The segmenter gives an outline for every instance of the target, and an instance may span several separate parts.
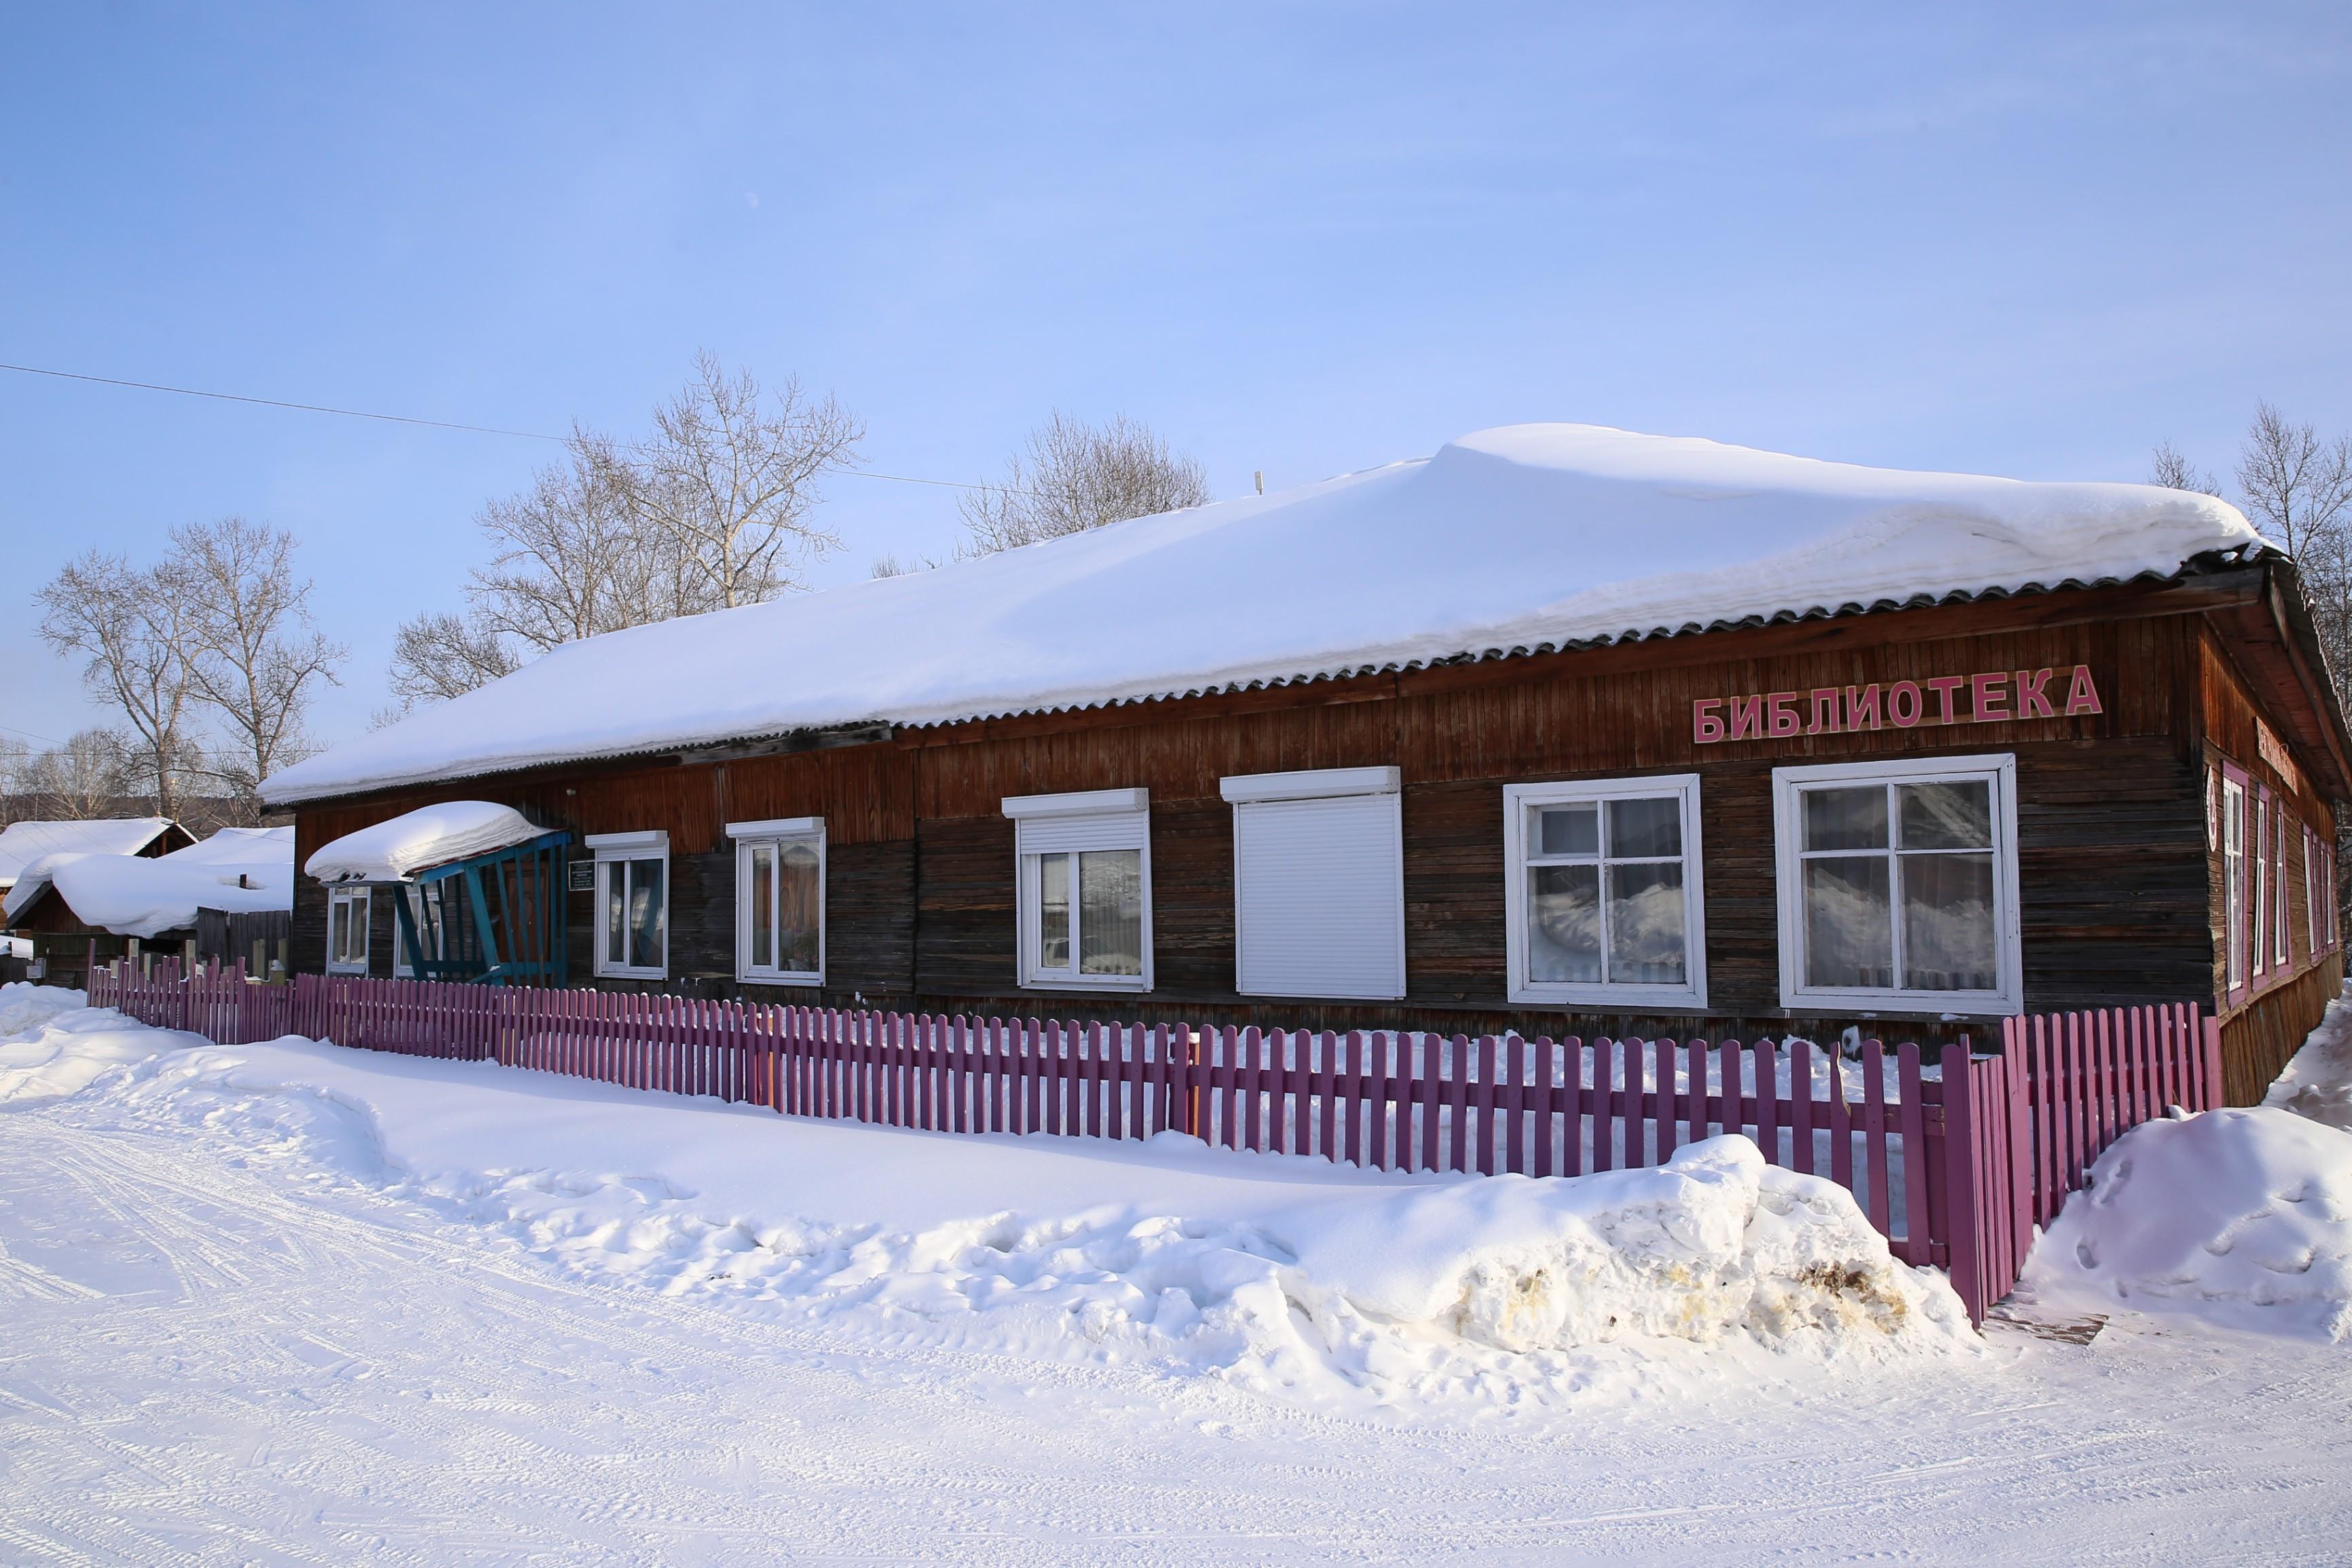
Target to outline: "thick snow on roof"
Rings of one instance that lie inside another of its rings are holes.
[[[1150,697],[1498,651],[1677,632],[1756,617],[2178,572],[2192,556],[2258,542],[2236,509],[2210,497],[2136,484],[2057,483],[1878,469],[1582,425],[1532,425],[1488,430],[1448,444],[1435,455],[1291,490],[1159,515],[940,569],[605,635],[566,646],[503,679],[275,774],[264,792],[278,803],[552,762],[865,721],[929,722]]]
[[[51,887],[83,924],[141,939],[194,926],[200,908],[236,913],[291,910],[294,829],[224,828],[206,840],[155,858],[117,853],[67,851],[47,855],[27,864],[1,907],[11,922]]]
[[[62,853],[135,854],[173,826],[169,818],[154,816],[125,819],[91,819],[52,821],[17,821],[0,830],[0,889],[11,886],[32,862],[49,855]]]
[[[305,873],[323,882],[404,882],[415,872],[522,843],[545,832],[509,806],[477,801],[458,801],[416,809],[333,840],[315,852],[305,865]]]

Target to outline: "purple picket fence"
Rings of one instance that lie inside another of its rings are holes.
[[[1844,1185],[1902,1261],[1946,1268],[1976,1320],[2014,1284],[2032,1239],[2114,1137],[2174,1104],[2199,1110],[2220,1103],[2218,1026],[2187,1004],[2009,1020],[1997,1055],[1948,1045],[1931,1062],[1916,1044],[1866,1041],[1852,1056],[1807,1042],[1597,1039],[1143,1026],[857,1011],[598,992],[303,975],[286,984],[250,984],[237,966],[184,974],[175,961],[150,959],[93,970],[90,1002],[229,1045],[297,1035],[373,1050],[501,1063],[635,1088],[761,1104],[782,1113],[940,1131],[1138,1139],[1171,1130],[1230,1149],[1316,1156],[1378,1170],[1570,1175],[1663,1163],[1682,1145],[1724,1132],[1748,1134],[1774,1163]]]

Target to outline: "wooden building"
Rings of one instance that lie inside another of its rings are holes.
[[[2221,1011],[2233,1098],[2254,1099],[2341,984],[2335,812],[2352,789],[2352,745],[2292,565],[2213,500],[2132,486],[2045,486],[1862,469],[1556,426],[1469,437],[1432,459],[1283,497],[1155,518],[934,574],[599,638],[271,781],[297,815],[298,864],[341,836],[438,801],[490,800],[572,837],[569,957],[572,982],[950,1012],[1465,1032],[1954,1037],[2015,1012],[2196,998]],[[1393,639],[1340,645],[1315,614],[1321,585],[1286,553],[1428,527],[1453,515],[1460,560],[1417,559]],[[1055,616],[1039,577],[1136,608],[1070,635],[1110,646],[1161,637],[1167,668],[1115,673],[1088,701],[1045,674],[1024,699],[992,627]],[[378,890],[300,880],[294,909],[296,968],[390,973],[396,960]],[[1297,610],[1299,647],[1252,647],[1253,670],[1179,646],[1268,610],[1186,595],[1185,574],[1221,572]],[[1692,570],[1640,575],[1578,533],[1587,510],[1646,527]],[[747,724],[725,662],[776,660],[770,721]],[[958,592],[1013,599],[984,626],[923,611]],[[877,644],[861,710],[855,656],[811,651],[860,626]],[[1120,595],[1124,571],[1166,579],[1173,611]],[[903,663],[925,656],[950,672],[910,698]],[[1447,621],[1484,586],[1496,603],[1489,624]],[[593,713],[524,719],[571,691]]]

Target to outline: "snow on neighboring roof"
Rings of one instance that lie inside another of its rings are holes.
[[[0,889],[12,886],[29,864],[46,856],[61,853],[136,854],[173,826],[170,818],[154,816],[139,818],[47,821],[17,821],[0,830]]]
[[[2177,573],[2195,556],[2261,542],[2239,511],[2212,497],[2130,483],[2054,483],[1880,469],[1575,424],[1490,429],[1450,443],[1434,455],[1278,493],[1156,515],[943,568],[607,634],[562,647],[511,676],[274,774],[264,793],[278,804],[554,762],[874,721],[918,724],[1142,699],[1479,655],[1675,633],[1758,618]]]
[[[338,838],[315,851],[304,867],[305,873],[323,882],[396,882],[407,880],[415,872],[522,843],[545,833],[510,807],[480,801],[459,801],[419,808]]]
[[[156,858],[120,853],[66,851],[46,855],[27,865],[0,908],[10,922],[52,888],[84,925],[143,939],[194,925],[199,909],[215,909],[235,913],[291,910],[293,828],[225,828],[205,840]]]

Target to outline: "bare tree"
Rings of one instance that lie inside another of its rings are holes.
[[[2154,485],[2221,497],[2222,493],[2218,479],[2212,473],[2198,470],[2188,458],[2167,441],[2158,444],[2152,453],[2149,482]]]
[[[2346,526],[2352,505],[2352,438],[2341,437],[2332,444],[2321,442],[2312,425],[2289,423],[2273,405],[2260,402],[2242,450],[2237,477],[2248,508],[2257,521],[2291,555],[2299,557],[2323,535]]]
[[[960,505],[969,534],[961,554],[982,555],[1139,517],[1206,504],[1212,498],[1205,469],[1194,458],[1171,453],[1166,442],[1145,426],[1120,414],[1099,427],[1055,412],[1027,438],[1026,454],[1009,460],[1006,482],[969,494]]]
[[[26,774],[35,754],[28,741],[0,733],[0,826],[29,814],[25,800],[28,788]]]
[[[173,569],[134,570],[121,555],[92,551],[67,565],[36,597],[44,610],[39,634],[58,652],[84,655],[84,683],[94,695],[122,711],[133,732],[133,744],[150,775],[158,813],[176,816],[180,793],[177,771],[188,752],[184,731],[194,684],[191,668],[189,584]]]
[[[402,624],[395,634],[389,681],[397,710],[388,717],[395,719],[416,707],[454,698],[511,673],[521,662],[498,634],[452,612],[424,613]]]
[[[61,745],[43,751],[29,759],[19,786],[26,799],[26,816],[50,820],[79,820],[115,816],[121,808],[123,797],[130,793],[128,748],[121,732],[101,729],[80,731]]]
[[[655,435],[633,449],[614,479],[642,524],[676,539],[719,607],[758,603],[805,585],[799,568],[841,542],[808,519],[824,473],[855,466],[865,426],[829,396],[820,402],[807,398],[796,378],[788,378],[771,392],[747,373],[731,374],[707,351],[697,355],[695,378],[675,399],[655,410]]]
[[[335,671],[348,654],[312,626],[306,605],[312,584],[294,576],[294,536],[234,518],[172,530],[173,551],[166,569],[182,579],[186,589],[189,667],[194,696],[219,714],[230,732],[233,752],[222,771],[240,793],[250,795],[273,772],[309,752],[300,721],[318,683],[336,683]]]

